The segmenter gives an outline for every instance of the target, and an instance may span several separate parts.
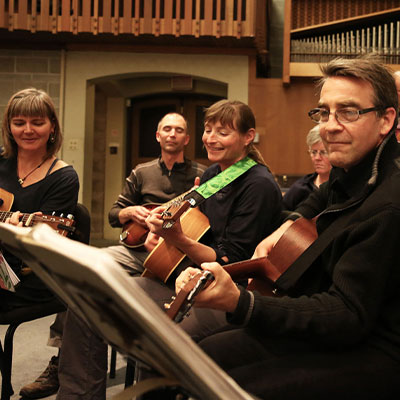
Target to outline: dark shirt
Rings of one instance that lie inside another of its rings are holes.
[[[14,195],[11,211],[20,211],[24,213],[31,213],[39,211],[46,215],[50,215],[54,212],[58,217],[62,213],[66,216],[73,213],[78,200],[79,184],[79,180],[76,172],[71,165],[58,169],[41,180],[29,186],[23,187],[18,183],[17,170],[17,162],[16,158],[6,159],[0,155],[0,187]],[[7,260],[17,274],[21,265],[20,260],[7,252],[5,253]]]
[[[308,174],[302,177],[295,182],[293,184],[283,197],[283,209],[285,210],[294,211],[298,205],[308,197],[317,187],[314,183],[315,178],[317,177],[317,173],[311,173],[313,174]]]
[[[121,209],[131,206],[153,203],[158,204],[163,204],[171,200],[192,188],[196,177],[201,177],[205,171],[206,167],[196,162],[187,159],[182,163],[175,163],[172,169],[168,170],[161,158],[158,158],[149,162],[137,165],[137,166],[126,179],[124,187],[121,193],[109,212],[109,222],[112,227],[122,227],[118,216]]]
[[[47,176],[41,180],[29,186],[23,187],[18,183],[16,158],[5,159],[0,155],[0,187],[15,195],[11,211],[20,211],[26,213],[30,213],[40,211],[44,214],[48,215],[54,212],[58,215],[63,212],[66,215],[74,212],[78,198],[79,186],[79,180],[76,172],[72,166],[67,166],[57,170]]]
[[[224,256],[228,257],[230,263],[251,258],[258,243],[273,231],[277,226],[281,210],[281,192],[272,175],[265,166],[258,164],[201,204],[199,209],[209,218],[212,237],[211,237],[208,244],[217,252],[217,261],[225,263],[220,259]],[[207,181],[221,172],[220,167],[216,163],[206,170],[200,182]]]

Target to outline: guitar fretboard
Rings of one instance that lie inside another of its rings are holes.
[[[185,196],[193,190],[191,189],[186,192],[185,192],[169,201],[168,202],[163,204],[163,206],[168,207],[172,206],[170,205],[175,205],[182,202]]]
[[[38,221],[37,221],[39,216],[31,214],[27,214],[25,213],[21,215],[20,216],[20,220],[24,222],[25,224],[31,217],[32,223],[36,222],[40,222]],[[3,211],[1,212],[0,213],[0,222],[5,222],[6,219],[11,217],[14,213],[15,212]]]

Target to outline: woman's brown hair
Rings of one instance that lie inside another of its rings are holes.
[[[241,134],[245,134],[251,129],[255,129],[255,117],[250,107],[244,103],[239,101],[232,101],[223,99],[215,103],[206,109],[204,120],[205,124],[209,122],[215,123],[219,122],[224,126],[228,126],[233,129],[237,130]],[[252,142],[247,147],[246,151],[248,156],[260,164],[265,165],[266,164],[261,154]]]
[[[48,117],[50,121],[54,126],[54,132],[51,133],[47,145],[47,158],[55,155],[59,150],[62,144],[62,135],[54,104],[51,98],[45,91],[32,88],[28,88],[15,93],[10,99],[6,107],[2,123],[2,127],[3,149],[2,156],[8,158],[16,156],[18,152],[18,147],[11,133],[10,124],[11,119],[18,116],[33,117]]]

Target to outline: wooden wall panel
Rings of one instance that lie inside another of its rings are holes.
[[[260,140],[258,147],[272,170],[276,174],[301,175],[312,171],[312,165],[308,155],[305,140],[308,132],[314,125],[307,115],[308,111],[316,106],[319,98],[313,80],[309,78],[292,79],[290,85],[283,85],[282,79],[273,79],[255,78],[255,74],[251,72],[254,68],[252,59],[250,68],[249,95],[249,104],[255,113]]]

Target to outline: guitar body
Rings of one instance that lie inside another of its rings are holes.
[[[282,294],[277,292],[275,282],[318,237],[314,221],[301,218],[293,223],[285,232],[270,252],[268,256],[247,260],[225,265],[224,268],[235,281],[248,279],[249,283],[247,289],[257,291],[266,296],[278,296]],[[171,302],[165,306],[167,315],[173,320],[178,322],[187,314],[194,303],[194,298],[197,293],[196,286],[203,273],[198,274],[187,283]]]
[[[134,221],[129,221],[123,225],[122,231],[120,235],[120,242],[129,248],[133,248],[138,251],[144,251],[145,249],[143,245],[147,237],[149,230],[148,228],[141,225]],[[159,204],[151,203],[147,203],[142,206],[150,211],[161,205]]]
[[[171,274],[185,257],[185,254],[175,247],[169,244],[161,238],[157,245],[147,257],[144,263],[145,270],[142,276],[147,277],[156,277],[166,282]],[[189,208],[183,215],[180,220],[183,232],[190,238],[197,241],[200,239],[209,228],[209,222],[207,217],[197,208]]]
[[[0,211],[8,211],[10,210],[14,199],[14,195],[11,193],[1,188],[0,189]]]
[[[275,283],[278,279],[295,261],[318,237],[315,222],[304,218],[299,218],[287,229],[272,249],[267,257],[263,257],[256,259],[225,265],[224,267],[234,280],[238,280],[247,278],[251,278],[248,288],[250,290],[255,290],[264,295],[276,295]]]

